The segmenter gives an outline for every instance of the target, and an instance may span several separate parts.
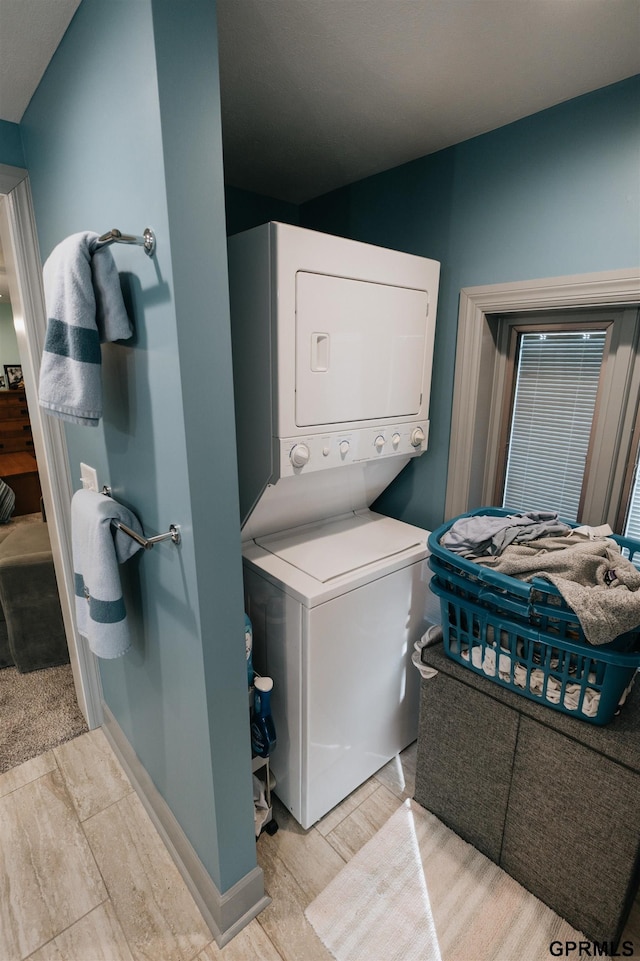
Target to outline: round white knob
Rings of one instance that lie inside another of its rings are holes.
[[[294,467],[302,468],[307,464],[310,458],[310,451],[307,445],[302,443],[294,445],[290,452],[290,460]]]
[[[340,455],[344,456],[349,452],[350,446],[349,441],[343,440],[339,446]]]
[[[396,432],[392,436],[392,444],[395,450],[396,449],[397,449],[400,443],[401,438],[400,434]]]
[[[411,433],[410,440],[411,445],[415,447],[419,447],[423,443],[425,439],[425,435],[423,430],[419,427],[413,429]]]
[[[385,444],[385,439],[383,435],[379,435],[375,438],[374,445],[378,452],[381,452]]]

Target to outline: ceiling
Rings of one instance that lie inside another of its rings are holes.
[[[27,106],[66,30],[81,0],[0,0],[0,120],[19,123]],[[8,301],[9,295],[3,253],[0,245],[0,304]]]
[[[640,73],[640,0],[217,0],[225,174],[228,184],[287,201],[297,203],[496,128],[563,101]],[[80,0],[0,0],[0,119],[18,123],[78,5]]]
[[[640,72],[640,0],[218,0],[223,138],[227,183],[298,204],[343,185],[441,149]]]
[[[0,119],[17,123],[21,121],[23,114],[81,0],[0,0]]]

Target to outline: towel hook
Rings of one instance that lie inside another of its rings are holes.
[[[119,230],[114,228],[106,233],[99,237],[98,242],[102,247],[114,243],[132,244],[144,247],[146,253],[150,257],[154,255],[156,246],[156,239],[154,231],[148,227],[144,231],[142,236],[124,234]]]

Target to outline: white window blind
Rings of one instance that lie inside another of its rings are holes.
[[[629,508],[625,530],[625,535],[640,541],[640,451],[636,468],[633,488],[630,501]]]
[[[503,506],[512,510],[542,509],[555,510],[566,520],[576,520],[578,511],[605,343],[606,331],[566,331],[526,333],[520,335],[514,406],[511,423]]]

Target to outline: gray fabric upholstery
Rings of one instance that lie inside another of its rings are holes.
[[[6,622],[10,657],[18,670],[23,673],[69,662],[69,657],[48,531],[45,523],[19,525],[0,544],[0,600]]]
[[[469,688],[462,699],[458,696],[459,684],[443,675],[428,689],[428,702],[421,711],[421,719],[417,767],[421,775],[416,780],[415,799],[442,820],[445,824],[495,862],[499,862],[517,732],[517,715]],[[454,795],[449,788],[451,781],[457,785]],[[474,812],[473,818],[469,818],[470,809]],[[455,700],[455,710],[450,709]]]
[[[3,614],[0,610],[0,669],[6,667],[13,665],[13,658],[9,649],[7,625]]]
[[[423,660],[440,672],[432,679],[422,680],[415,799],[498,864],[590,939],[617,943],[638,887],[640,871],[640,678],[619,716],[601,728],[537,704],[471,672],[446,657],[441,645],[424,649]]]
[[[0,602],[0,669],[8,666],[12,666],[14,662],[9,646],[7,626],[2,607]],[[0,544],[13,532],[14,528],[10,527],[0,526]]]
[[[622,920],[635,890],[639,850],[640,810],[640,775],[528,718],[523,718],[520,727],[500,865],[535,895],[595,940],[613,940],[622,932]]]
[[[636,683],[623,710],[607,725],[599,727],[537,703],[484,678],[447,657],[441,644],[423,650],[424,662],[471,687],[533,719],[552,726],[557,730],[607,756],[640,771],[640,677]]]

